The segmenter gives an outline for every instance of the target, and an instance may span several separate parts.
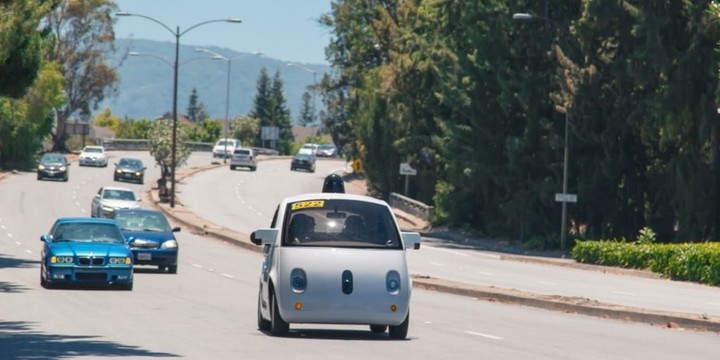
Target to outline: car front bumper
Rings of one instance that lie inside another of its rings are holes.
[[[134,257],[135,265],[148,265],[169,266],[173,266],[177,265],[178,256],[178,252],[177,248],[167,249],[149,249],[131,248]]]
[[[71,267],[67,266],[48,266],[46,271],[45,278],[48,282],[55,284],[75,284],[100,285],[131,284],[133,281],[133,270],[132,266],[115,267],[81,267],[75,266]]]
[[[78,161],[81,166],[103,166],[107,164],[107,160],[105,159],[82,158],[81,158]]]
[[[64,179],[67,175],[67,171],[53,170],[38,170],[37,173],[38,177],[43,178],[49,178]]]

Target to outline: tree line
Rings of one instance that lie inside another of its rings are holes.
[[[361,159],[370,185],[382,196],[403,191],[403,179],[398,172],[400,162],[410,162],[419,172],[411,179],[410,196],[435,206],[433,222],[474,231],[480,234],[520,239],[534,247],[558,247],[558,231],[566,231],[575,238],[634,238],[643,227],[653,228],[661,241],[703,241],[720,239],[720,175],[718,171],[718,142],[720,138],[718,112],[718,4],[714,1],[611,1],[591,0],[501,1],[376,0],[370,1],[337,1],[321,21],[333,35],[326,53],[338,75],[323,77],[321,93],[325,110],[321,117],[325,128],[332,129],[335,142]],[[561,192],[565,146],[568,146],[568,193],[577,194],[578,203],[569,205],[568,228],[560,229],[560,205],[554,195]],[[564,141],[567,121],[569,143]],[[514,13],[530,14],[513,18]]]

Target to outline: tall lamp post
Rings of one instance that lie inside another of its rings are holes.
[[[567,228],[567,202],[574,202],[575,197],[569,194],[568,193],[568,173],[569,151],[569,111],[568,106],[564,105],[565,114],[564,137],[563,177],[562,184],[562,195],[558,197],[556,194],[556,201],[561,201],[562,205],[561,216],[561,226],[560,233],[561,237],[560,242],[561,250],[564,254],[566,248]],[[550,24],[550,20],[547,16],[548,12],[547,0],[546,2],[545,7],[545,17],[538,16],[528,13],[515,13],[512,15],[512,19],[522,21],[537,19],[544,20],[546,24],[546,28]]]
[[[310,73],[313,75],[313,85],[317,85],[317,72],[311,69],[296,63],[287,63],[287,66],[300,68],[301,69]],[[315,121],[316,113],[316,95],[317,89],[314,89],[313,92],[313,121]]]
[[[207,20],[194,25],[181,32],[179,26],[174,30],[160,21],[152,17],[140,14],[125,12],[117,12],[116,16],[133,16],[143,18],[149,20],[158,24],[170,32],[175,38],[175,58],[173,64],[174,75],[173,76],[173,121],[171,159],[171,177],[170,204],[171,208],[175,208],[176,162],[177,125],[177,104],[178,82],[179,52],[180,37],[193,29],[206,24],[218,22],[241,23],[241,20],[235,18]]]
[[[253,52],[248,54],[244,54],[236,57],[230,58],[221,55],[211,50],[203,48],[197,48],[196,51],[201,52],[208,53],[212,55],[211,59],[226,61],[227,63],[227,70],[226,93],[225,116],[225,120],[223,128],[224,134],[224,151],[225,155],[223,158],[223,163],[227,163],[227,145],[229,118],[229,103],[230,85],[230,81],[231,67],[232,61],[248,56],[253,55],[260,56],[264,54],[261,52]]]

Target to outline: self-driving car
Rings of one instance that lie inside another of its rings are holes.
[[[54,223],[48,233],[39,237],[44,244],[41,254],[40,284],[46,288],[51,288],[57,285],[107,285],[129,290],[133,289],[133,256],[131,251],[115,221],[108,219],[78,218],[59,218]]]
[[[127,240],[133,254],[136,265],[146,265],[157,266],[159,270],[173,274],[177,274],[179,246],[174,234],[180,231],[181,227],[171,227],[162,211],[149,209],[120,209],[114,211],[113,216],[121,231]]]
[[[264,246],[264,257],[260,278],[257,310],[258,328],[276,337],[288,334],[290,324],[299,323],[368,325],[373,333],[383,333],[387,331],[391,339],[403,339],[407,336],[410,314],[409,308],[412,285],[407,266],[405,249],[419,249],[420,235],[414,232],[400,232],[396,219],[387,203],[370,197],[340,193],[314,193],[285,198],[279,205],[270,227],[255,230],[251,235],[251,242]]]

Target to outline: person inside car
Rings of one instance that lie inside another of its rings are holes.
[[[297,214],[292,217],[290,228],[290,239],[293,244],[298,244],[310,239],[310,237],[313,233],[315,228],[315,220],[310,216],[303,214]]]

